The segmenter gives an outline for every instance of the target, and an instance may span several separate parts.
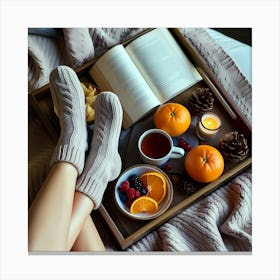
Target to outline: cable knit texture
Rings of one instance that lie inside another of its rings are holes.
[[[114,93],[108,92],[101,92],[97,97],[95,103],[95,121],[92,141],[91,144],[90,152],[86,160],[85,168],[78,180],[76,188],[77,190],[86,194],[94,201],[94,210],[99,207],[103,197],[104,192],[107,186],[108,182],[114,180],[119,174],[121,170],[121,159],[118,150],[119,139],[122,121],[122,108],[118,98]]]
[[[84,166],[85,153],[87,148],[87,135],[85,111],[85,100],[83,90],[76,74],[69,66],[60,66],[53,70],[50,76],[50,86],[53,102],[59,116],[61,131],[59,140],[53,154],[51,164],[61,161],[69,162],[77,168],[79,175],[82,171]]]
[[[221,188],[176,216],[156,230],[137,242],[126,250],[131,252],[158,251],[188,252],[195,251],[205,252],[216,251],[251,251],[252,247],[251,244],[252,240],[251,233],[252,222],[251,209],[251,190],[252,184],[251,179],[251,171],[247,171],[235,179],[230,183]]]
[[[226,92],[228,92],[247,119],[249,123],[252,123],[252,89],[251,85],[241,72],[234,62],[231,57],[228,56],[222,48],[218,45],[216,43],[203,28],[181,28],[180,30],[184,36],[198,53],[201,58],[213,73],[218,81],[222,84]]]

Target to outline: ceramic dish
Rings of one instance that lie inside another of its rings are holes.
[[[121,174],[116,182],[114,190],[114,195],[115,201],[120,211],[125,215],[133,219],[142,220],[148,220],[153,219],[159,216],[165,212],[169,207],[172,201],[173,197],[173,187],[172,183],[166,173],[160,169],[154,166],[145,164],[141,164],[135,165],[127,169],[123,172]],[[123,181],[127,180],[131,175],[135,174],[139,176],[147,172],[158,172],[165,176],[166,182],[167,192],[165,197],[163,201],[158,205],[158,211],[152,214],[143,212],[143,213],[134,214],[130,213],[128,206],[120,200],[119,192],[119,188]]]

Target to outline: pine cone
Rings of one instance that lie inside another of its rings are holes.
[[[200,189],[200,185],[190,179],[188,176],[171,173],[173,174],[168,174],[173,184],[178,187],[179,191],[180,191],[188,195],[191,195]]]
[[[182,181],[180,185],[178,186],[182,189],[181,190],[185,192],[189,195],[191,195],[196,192],[197,189],[196,188],[195,184],[191,182],[187,181]]]
[[[202,114],[204,113],[212,110],[214,106],[214,98],[209,88],[198,88],[192,95],[189,100],[188,106],[191,111],[195,113]]]
[[[248,149],[247,139],[244,137],[245,136],[237,131],[233,131],[226,134],[224,136],[221,140],[219,144],[219,147],[225,159],[234,162],[239,162],[246,158],[249,148]]]

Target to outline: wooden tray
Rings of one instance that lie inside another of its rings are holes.
[[[251,164],[251,154],[249,154],[247,158],[240,163],[236,164],[225,161],[225,169],[223,175],[212,183],[203,185],[201,189],[189,196],[180,189],[179,186],[174,185],[174,196],[170,208],[161,216],[151,221],[136,221],[126,217],[120,212],[114,202],[113,192],[114,188],[114,184],[109,185],[105,193],[103,202],[100,208],[100,212],[108,224],[122,249],[126,248],[163,223],[168,220],[199,199],[204,197],[221,186],[241,172],[248,168]],[[237,129],[246,135],[250,145],[251,139],[250,134],[250,130],[241,126],[237,118],[234,120],[220,101],[215,97],[215,107],[213,111],[217,113],[221,117],[223,125],[219,131],[217,136],[210,141],[204,142],[196,138],[199,144],[203,143],[218,147],[220,138],[226,133]],[[143,131],[138,128],[136,132],[132,131],[130,137],[123,169],[136,164],[142,163],[140,158],[135,151],[137,151],[137,139]],[[202,81],[194,87],[188,90],[179,96],[173,99],[172,101],[184,104],[192,91],[197,87],[206,86],[206,84]],[[191,132],[196,139],[195,129],[196,125],[196,120],[192,121]],[[143,129],[153,128],[146,126]],[[183,164],[182,159],[180,164]]]
[[[150,221],[143,221],[133,220],[123,215],[118,209],[114,202],[113,193],[114,182],[109,184],[104,195],[104,198],[99,210],[119,244],[121,249],[125,249],[150,232],[183,210],[223,185],[241,172],[250,167],[252,162],[250,150],[247,158],[241,162],[236,164],[225,161],[225,169],[223,175],[213,182],[202,186],[198,191],[189,196],[179,190],[178,186],[174,185],[174,196],[170,207],[167,212],[155,219]],[[209,87],[215,96],[215,104],[214,111],[221,117],[223,125],[215,138],[206,143],[217,147],[221,136],[230,131],[237,130],[245,135],[248,141],[249,147],[251,147],[251,128],[247,121],[243,116],[240,111],[209,70],[203,63],[193,48],[188,43],[178,29],[170,29],[173,35],[201,74],[203,80],[171,101],[186,104],[193,91],[198,87]],[[53,111],[53,106],[48,86],[44,87],[31,93],[30,99],[40,115],[43,124],[54,139],[58,139],[59,131],[59,126],[57,118]],[[135,153],[132,157],[132,151],[137,151],[136,140],[140,131],[134,132],[132,127],[128,142],[129,144],[124,159],[123,168],[139,163],[143,163]],[[92,81],[89,76],[88,71],[95,61],[86,64],[82,67],[76,70],[81,81]],[[195,119],[192,123],[193,131],[195,126]],[[198,143],[203,143],[198,138]],[[133,38],[124,43],[130,42]],[[152,117],[150,115],[145,118]],[[194,132],[193,137],[196,137]]]

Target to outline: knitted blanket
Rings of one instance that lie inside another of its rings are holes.
[[[164,251],[184,252],[203,251],[245,251],[250,252],[252,248],[252,170],[247,170],[214,192],[185,210],[128,248],[127,252]],[[30,91],[47,83],[50,71],[59,64],[67,64],[74,68],[103,53],[110,47],[142,31],[142,29],[122,28],[77,28],[71,29],[67,28],[59,31],[52,38],[30,34],[28,47],[29,61],[29,71],[28,75]],[[250,123],[252,111],[251,100],[251,86],[233,61],[225,52],[208,34],[204,29],[192,29],[184,28],[180,30],[184,36],[188,40],[221,83]],[[101,233],[107,250],[112,251],[116,249],[110,239],[106,237],[108,233]],[[28,183],[36,182],[36,186],[29,186],[29,190],[32,195],[28,197],[32,200],[35,194],[34,189],[38,189],[39,179],[32,179]],[[28,176],[34,178],[39,175],[43,178],[42,171],[34,172]],[[42,161],[41,170],[45,168],[46,163]],[[37,158],[37,167],[39,166]]]

